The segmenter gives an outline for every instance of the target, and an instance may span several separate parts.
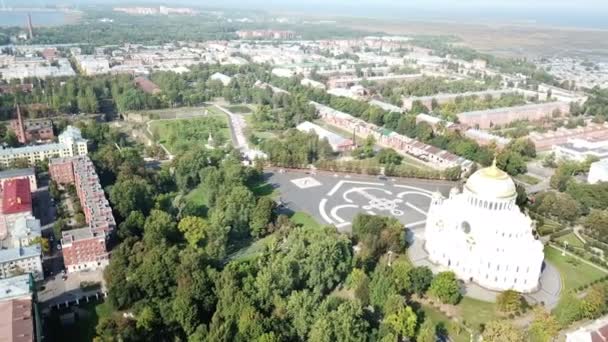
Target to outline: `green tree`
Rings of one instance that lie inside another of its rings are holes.
[[[400,165],[403,159],[404,158],[393,149],[389,149],[385,148],[380,150],[376,156],[377,159],[380,164],[385,164]]]
[[[41,249],[44,254],[48,254],[50,251],[50,245],[49,240],[40,236],[36,236],[29,244],[30,245],[34,245],[39,244],[41,247]]]
[[[261,197],[258,201],[252,215],[250,226],[252,235],[257,238],[261,237],[267,234],[269,225],[273,220],[274,212],[276,205],[275,201],[269,197]]]
[[[460,286],[456,277],[453,272],[441,272],[432,281],[429,289],[429,293],[444,303],[456,305],[459,302],[462,296],[460,292]]]
[[[424,266],[419,266],[421,267],[416,267],[412,269],[409,273],[409,277],[411,282],[411,286],[412,292],[422,296],[428,290],[431,285],[433,278],[432,271],[428,267]]]
[[[205,240],[207,233],[208,226],[207,222],[203,219],[199,217],[190,216],[186,216],[180,220],[178,225],[178,229],[184,236],[187,242],[192,246],[196,246],[201,244]]]
[[[408,339],[414,337],[416,331],[417,321],[417,317],[411,307],[408,306],[395,313],[391,314],[385,318],[384,322],[390,329],[395,335],[399,336],[401,340]]]
[[[507,313],[517,312],[523,309],[525,305],[525,300],[521,294],[515,291],[511,290],[507,290],[500,293],[497,297],[496,303],[500,311]]]
[[[428,318],[424,320],[424,321],[420,327],[416,339],[417,342],[436,342],[437,340],[436,330],[436,326],[434,322]]]
[[[583,298],[581,307],[582,315],[586,318],[591,319],[596,318],[606,311],[608,297],[606,293],[606,286],[602,284],[596,284],[591,287]]]
[[[482,334],[484,341],[493,342],[526,342],[526,337],[523,331],[515,327],[507,321],[492,321],[487,323],[484,330]]]
[[[534,319],[530,326],[528,331],[529,335],[530,341],[535,342],[548,342],[553,341],[558,334],[560,329],[560,327],[555,317],[541,307],[537,307],[534,311]]]
[[[127,217],[131,211],[140,211],[145,214],[149,211],[153,204],[152,191],[152,187],[144,179],[137,177],[121,179],[111,187],[110,194],[110,199],[113,204],[113,206],[123,217]]]

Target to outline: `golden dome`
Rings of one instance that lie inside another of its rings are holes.
[[[516,188],[514,183],[510,176],[505,172],[499,169],[496,165],[496,158],[491,166],[479,170],[469,177],[464,187],[468,191],[481,197],[489,199],[501,199],[510,198],[516,196]]]

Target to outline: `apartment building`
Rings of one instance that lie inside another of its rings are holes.
[[[532,98],[538,96],[538,93],[533,91],[520,89],[503,89],[501,90],[489,90],[472,92],[454,93],[443,93],[434,95],[417,97],[418,96],[406,97],[402,97],[403,105],[403,109],[407,110],[411,110],[414,103],[419,102],[420,103],[430,110],[434,101],[439,105],[455,102],[457,98],[473,97],[486,98],[484,97],[498,98],[503,95],[510,94],[521,94],[528,98]]]
[[[0,171],[0,190],[4,188],[4,184],[9,181],[19,179],[26,179],[29,183],[31,191],[37,191],[37,181],[34,168],[25,168],[23,169],[11,169],[3,171]]]
[[[48,141],[54,139],[53,126],[51,119],[43,119],[23,120],[19,105],[16,106],[17,116],[16,120],[11,120],[9,127],[15,134],[19,142],[23,144],[39,141]]]
[[[410,138],[356,118],[348,114],[320,104],[315,102],[310,103],[316,107],[321,119],[329,124],[345,130],[363,138],[373,136],[377,143],[384,147],[395,149],[398,153],[414,157],[437,169],[444,169],[457,166],[460,166],[464,172],[470,170],[474,163],[467,159],[460,157],[449,152],[421,142],[415,139]]]
[[[60,184],[74,184],[89,228],[96,232],[102,231],[106,233],[110,232],[115,229],[116,223],[111,208],[103,190],[93,164],[89,158],[85,156],[80,157],[52,159],[49,165],[49,172],[53,180]]]
[[[569,113],[570,108],[569,103],[559,102],[553,102],[534,104],[477,111],[465,112],[457,114],[458,119],[461,124],[482,129],[487,129],[499,125],[505,125],[517,121],[525,120],[532,121],[537,121],[552,116],[555,111],[559,111],[563,115]]]
[[[30,279],[29,275],[27,274],[0,280],[0,311],[0,317],[3,317],[0,321],[0,334],[2,341],[25,342],[30,342],[35,341],[35,336],[34,323],[35,319],[32,313],[32,297]]]
[[[37,244],[30,246],[22,246],[15,248],[0,250],[0,278],[8,278],[28,273],[32,273],[33,277],[37,280],[43,279],[42,256],[41,246]]]
[[[0,166],[7,168],[13,163],[18,160],[25,160],[32,166],[39,162],[59,157],[70,157],[88,154],[87,140],[83,139],[81,135],[80,130],[69,125],[64,132],[59,135],[59,143],[55,143],[40,145],[0,149]]]
[[[537,151],[544,151],[551,150],[554,145],[564,144],[570,139],[586,139],[591,138],[608,140],[608,123],[599,124],[593,123],[589,123],[584,127],[578,127],[571,129],[563,128],[558,128],[557,130],[544,133],[532,132],[529,136],[530,140],[535,144]]]
[[[62,232],[61,242],[64,261],[64,264],[68,272],[75,272],[87,270],[93,270],[103,268],[109,264],[109,255],[106,244],[106,234],[102,231],[94,231],[90,228],[81,228]]]

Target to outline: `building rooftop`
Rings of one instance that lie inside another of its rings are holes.
[[[22,179],[13,179],[5,182],[2,197],[2,214],[12,214],[32,211],[32,198],[29,180],[21,178]]]
[[[559,105],[568,105],[563,102],[556,101],[554,102],[540,103],[530,104],[518,106],[508,107],[504,107],[492,109],[466,112],[459,113],[458,116],[480,116],[500,114],[513,111],[536,110],[544,109],[546,107],[550,108]]]
[[[70,147],[60,143],[53,143],[49,144],[28,146],[13,148],[0,149],[0,156],[7,156],[18,155],[23,154],[24,155],[32,153],[38,153],[50,151],[59,151],[71,148]]]
[[[3,279],[0,279],[0,301],[8,300],[10,299],[28,296],[31,294],[30,289],[30,277],[27,273],[23,275],[21,275]]]
[[[79,241],[91,239],[99,239],[97,238],[105,239],[105,233],[97,231],[93,231],[89,226],[84,228],[74,229],[62,232],[62,236],[61,243],[63,245],[69,245],[74,242]]]
[[[26,246],[18,248],[4,249],[0,250],[0,263],[4,263],[12,261],[35,257],[41,255],[41,248],[39,244],[34,244],[36,245]]]
[[[34,340],[34,326],[32,316],[32,307],[31,298],[25,298],[23,299],[16,299],[0,302],[0,315],[3,319],[0,322],[0,335],[3,341],[22,342],[30,342]]]
[[[321,139],[326,138],[332,147],[340,146],[344,144],[349,141],[352,143],[352,141],[330,131],[320,126],[315,124],[308,121],[303,121],[305,122],[300,123],[296,128],[301,131],[309,133],[308,132],[312,131]]]
[[[0,179],[12,178],[19,177],[24,177],[35,176],[35,169],[33,168],[25,168],[23,169],[11,169],[3,171],[0,171]]]

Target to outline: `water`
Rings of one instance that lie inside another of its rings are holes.
[[[39,26],[56,26],[68,23],[69,16],[65,12],[57,11],[34,11],[30,12],[17,10],[12,11],[0,11],[0,26],[15,26],[26,27],[27,23],[27,16],[29,12],[32,18],[32,23],[34,27]]]

